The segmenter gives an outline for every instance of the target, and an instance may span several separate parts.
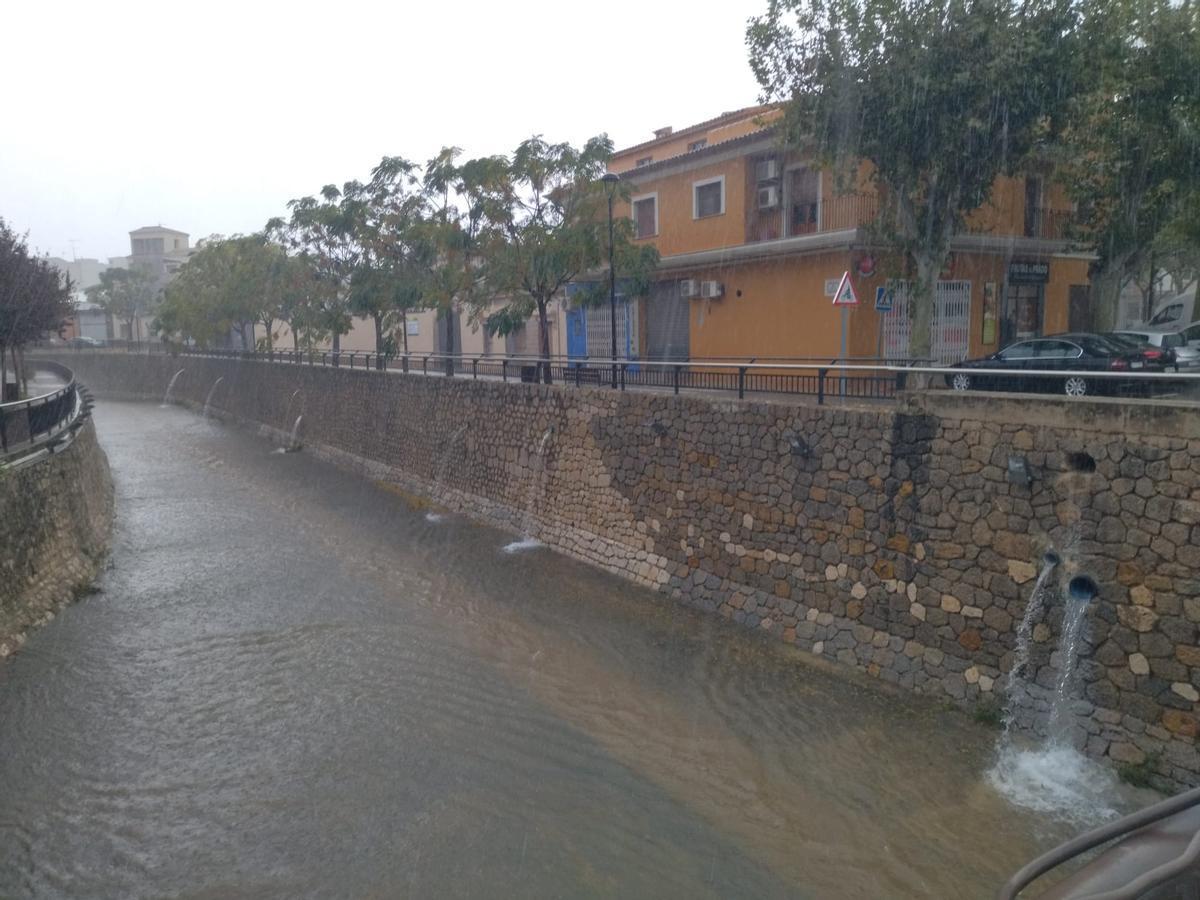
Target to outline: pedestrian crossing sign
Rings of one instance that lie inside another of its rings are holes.
[[[832,301],[834,306],[857,306],[859,302],[850,279],[850,275],[847,270],[842,276]]]

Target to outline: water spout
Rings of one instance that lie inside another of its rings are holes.
[[[544,433],[537,448],[538,467],[536,476],[531,481],[525,509],[523,533],[523,539],[506,544],[503,549],[507,554],[542,546],[534,535],[535,509],[545,492],[547,472],[545,456],[546,447],[554,433],[554,427],[550,426]]]
[[[296,419],[291,430],[287,447],[287,452],[297,452],[301,449],[301,445],[298,439],[299,430],[303,419],[303,415],[299,415]]]
[[[181,367],[170,379],[163,398],[162,405],[164,407],[168,405],[170,401],[172,391],[178,378],[186,371]]]
[[[443,451],[435,476],[433,491],[435,497],[440,496],[443,477],[450,458],[450,454],[459,439],[468,427],[470,423],[464,423],[450,436]],[[425,517],[428,522],[435,523],[443,521],[444,515],[434,512],[428,512]]]
[[[208,393],[203,410],[203,414],[204,418],[208,418],[210,413],[211,403],[214,394],[217,388],[223,381],[223,376],[219,376],[213,384]]]
[[[1109,804],[1115,782],[1110,772],[1088,759],[1075,746],[1071,709],[1079,696],[1078,660],[1085,637],[1088,607],[1099,592],[1094,580],[1082,574],[1069,581],[1058,646],[1055,654],[1058,670],[1052,695],[1038,684],[1030,662],[1033,625],[1057,591],[1050,587],[1049,575],[1063,562],[1053,549],[1044,555],[1042,568],[1018,630],[1013,666],[1007,678],[1004,730],[998,746],[997,760],[988,776],[993,786],[1015,804],[1076,822],[1090,822],[1115,815]],[[1046,717],[1043,741],[1032,747],[1020,745],[1012,727],[1019,713]]]
[[[1070,600],[1084,604],[1091,602],[1099,595],[1099,589],[1095,581],[1087,575],[1079,575],[1071,579],[1068,585],[1068,596]]]
[[[1050,575],[1062,560],[1055,551],[1050,550],[1043,556],[1042,567],[1036,580],[1028,603],[1017,630],[1017,637],[1013,663],[1007,677],[1005,686],[1006,700],[1004,719],[1004,727],[1006,736],[1011,729],[1019,710],[1028,705],[1030,697],[1030,687],[1033,681],[1028,670],[1031,652],[1033,627],[1046,606],[1047,585]]]
[[[287,423],[290,419],[290,411],[297,396],[301,393],[301,389],[298,388],[292,392],[286,405],[282,422],[285,428]]]

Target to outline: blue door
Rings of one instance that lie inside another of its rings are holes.
[[[567,349],[568,357],[572,359],[581,359],[587,357],[587,331],[585,310],[581,307],[567,309]]]

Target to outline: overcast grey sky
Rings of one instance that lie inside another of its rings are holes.
[[[80,258],[128,254],[128,230],[161,223],[200,236],[256,230],[296,196],[314,193],[324,184],[365,177],[382,155],[398,154],[423,162],[446,143],[461,146],[470,156],[506,152],[531,133],[576,143],[605,130],[620,147],[646,140],[660,126],[680,127],[757,101],[743,43],[745,20],[765,8],[767,0],[724,0],[712,4],[626,0],[583,7],[565,0],[399,4],[356,0],[305,2],[42,2],[16,0],[6,6],[1,68],[9,86],[0,149],[0,215],[42,252]]]

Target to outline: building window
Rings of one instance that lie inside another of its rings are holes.
[[[636,167],[642,167],[647,166],[652,163],[654,157],[650,156],[649,156],[638,159],[636,162]]]
[[[820,174],[818,170],[805,167],[788,170],[787,217],[787,236],[795,236],[814,233],[819,230],[820,195]]]
[[[725,213],[725,180],[723,175],[718,177],[693,183],[693,217],[697,219],[709,216],[719,215]]]
[[[688,143],[688,151],[690,152],[702,149],[707,145],[707,138],[704,138]]]
[[[658,233],[657,193],[632,198],[632,203],[635,237],[640,238],[652,237]]]

